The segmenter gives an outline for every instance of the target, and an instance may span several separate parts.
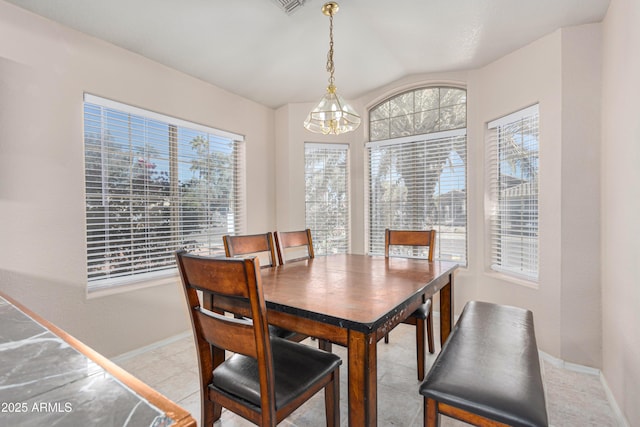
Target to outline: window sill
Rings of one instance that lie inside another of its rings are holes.
[[[161,277],[118,285],[92,290],[86,290],[86,299],[93,299],[131,292],[147,288],[168,285],[175,285],[176,280],[180,280],[176,269]]]
[[[535,282],[521,278],[520,278],[503,273],[494,271],[485,271],[484,275],[493,279],[504,281],[513,284],[533,289],[539,289],[539,282]]]

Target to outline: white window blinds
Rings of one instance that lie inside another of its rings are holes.
[[[487,144],[491,205],[490,237],[491,269],[532,281],[537,281],[539,268],[538,189],[539,155],[539,110],[538,104],[488,123],[488,139]]]
[[[174,251],[183,248],[196,252],[209,254],[224,253],[221,235],[244,232],[244,148],[243,137],[86,94],[84,107],[87,269],[89,291],[145,280],[172,273],[175,267]]]
[[[305,209],[306,225],[312,232],[314,251],[316,255],[323,255],[349,252],[350,235],[349,222],[350,218],[349,183],[349,146],[345,144],[335,144],[305,143]]]
[[[436,229],[436,259],[451,260],[466,266],[467,258],[466,229],[467,225],[466,193],[466,128],[367,143],[369,169],[368,173],[369,189],[369,254],[384,254],[384,228],[400,229]]]

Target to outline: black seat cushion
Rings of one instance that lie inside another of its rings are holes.
[[[336,355],[305,345],[274,337],[271,337],[272,350],[274,366],[276,410],[284,406],[316,382],[341,364],[341,359]],[[260,387],[257,361],[251,357],[235,354],[214,370],[211,388],[217,389],[247,401],[258,407],[260,406]]]
[[[429,299],[412,313],[410,317],[412,317],[420,319],[426,319],[429,315],[431,307],[432,301],[433,300]]]
[[[530,311],[514,307],[472,301],[468,303],[450,336],[420,388],[420,393],[425,396],[481,416],[514,426],[547,426],[548,422],[537,346],[534,331],[533,316]]]

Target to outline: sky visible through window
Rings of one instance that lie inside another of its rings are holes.
[[[465,166],[464,162],[456,152],[452,151],[448,157],[449,165],[444,168],[436,185],[433,195],[436,196],[439,194],[445,194],[456,190],[461,191],[466,189],[466,181]]]
[[[102,131],[104,135],[111,139],[114,145],[125,151],[132,151],[132,167],[137,162],[158,173],[169,173],[170,169],[169,142],[169,124],[143,117],[113,110],[105,110],[103,123],[85,123],[86,133],[93,133],[97,136]],[[227,139],[217,137],[207,133],[186,128],[180,126],[178,137],[178,150],[183,151],[196,151],[191,146],[191,142],[199,138],[209,142],[209,150],[224,155],[231,155],[233,151],[233,144]],[[178,169],[179,182],[185,182],[198,178],[199,171],[193,168],[190,163],[181,163]],[[86,104],[85,109],[91,116],[100,117],[101,106]],[[123,128],[122,123],[127,123],[127,129]]]

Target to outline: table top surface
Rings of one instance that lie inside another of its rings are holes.
[[[11,301],[0,295],[0,350],[2,357],[0,368],[0,424],[27,426],[62,425],[77,426],[85,425],[121,426],[162,426],[185,425],[176,421],[116,378],[101,365],[78,350],[54,327],[44,326],[41,318],[37,320]]]
[[[411,258],[386,258],[382,256],[350,255],[330,255],[307,260],[294,262],[273,268],[262,269],[261,274],[265,299],[269,308],[324,322],[364,331],[372,330],[386,321],[388,317],[419,296],[429,297],[439,290],[442,285],[448,282],[449,276],[458,266],[455,262],[433,261]]]

